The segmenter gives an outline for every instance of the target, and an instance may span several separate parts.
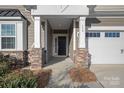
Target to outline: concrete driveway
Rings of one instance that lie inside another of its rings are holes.
[[[124,65],[91,65],[91,68],[90,66],[91,71],[95,73],[97,77],[98,81],[100,81],[101,84],[106,88],[124,88]]]

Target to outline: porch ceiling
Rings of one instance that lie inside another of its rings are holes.
[[[48,20],[53,30],[54,28],[55,30],[58,29],[69,29],[70,25],[72,21],[72,19],[70,18],[48,18]]]

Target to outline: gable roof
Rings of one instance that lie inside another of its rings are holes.
[[[21,13],[18,9],[0,9],[0,17],[21,17],[25,19],[26,19]]]

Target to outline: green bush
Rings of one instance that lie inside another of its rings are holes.
[[[4,56],[4,55],[0,53],[0,76],[2,76],[10,72],[10,63],[8,59],[10,57],[7,55],[8,56]]]
[[[0,76],[2,76],[10,72],[9,67],[9,63],[7,62],[0,62]]]
[[[27,74],[27,75],[23,73],[24,74],[16,72],[16,73],[15,73],[15,72],[7,75],[8,76],[2,77],[0,79],[0,87],[3,88],[36,88],[37,86],[37,81],[36,77],[30,74]]]
[[[34,77],[30,78],[22,77],[23,76],[16,78],[16,79],[11,81],[10,79],[10,81],[2,79],[0,80],[3,80],[1,84],[0,85],[1,88],[36,88],[37,87],[36,78]]]
[[[4,55],[0,53],[0,62],[8,62],[8,60],[10,56],[8,55],[4,56]]]
[[[17,68],[16,70],[12,68],[15,68],[15,60],[12,60],[11,58],[11,61],[9,56],[5,56],[1,54],[0,55],[0,88],[33,88],[37,87],[37,81],[36,76],[34,76],[32,72],[29,70],[20,71],[19,69],[19,72]]]

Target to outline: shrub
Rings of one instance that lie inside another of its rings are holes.
[[[2,76],[10,72],[11,70],[11,63],[9,61],[9,55],[7,55],[5,56],[0,53],[0,76]]]
[[[39,72],[35,73],[37,78],[37,84],[38,86],[36,87],[41,88],[42,88],[46,87],[49,81],[49,80],[52,70],[48,69],[49,70],[45,70],[37,71]]]
[[[1,79],[3,80],[0,86],[2,88],[36,88],[37,87],[36,78],[34,77],[28,78],[21,76],[12,81],[10,80],[5,80]]]
[[[91,82],[96,81],[96,77],[95,74],[88,69],[83,68],[79,67],[81,68],[74,68],[70,69],[69,74],[73,82],[80,82],[84,83],[87,82]]]
[[[0,62],[9,62],[9,60],[10,56],[8,55],[3,55],[1,52],[0,54]]]
[[[0,87],[3,88],[36,88],[37,86],[37,81],[36,77],[30,74],[30,77],[28,73],[28,75],[23,73],[23,74],[19,72],[21,71],[16,71],[16,72],[11,73],[5,76],[6,77],[1,77],[0,80]],[[30,71],[30,72],[28,71],[29,73],[33,73]]]
[[[11,67],[11,63],[7,61],[6,62],[2,61],[1,63],[0,61],[0,87],[3,88],[35,88],[37,87],[42,88],[46,86],[48,84],[50,75],[51,75],[51,70],[42,70],[35,72],[35,73],[29,70],[24,70],[18,69],[12,70]]]
[[[0,62],[0,76],[6,75],[5,74],[10,72],[9,67],[9,63],[7,62]]]
[[[20,59],[17,60],[17,58],[13,56],[7,55],[3,55],[1,52],[0,55],[0,64],[4,62],[5,63],[6,62],[9,67],[10,70],[14,70],[20,68],[22,68],[29,65],[29,63],[28,62],[24,62]]]

